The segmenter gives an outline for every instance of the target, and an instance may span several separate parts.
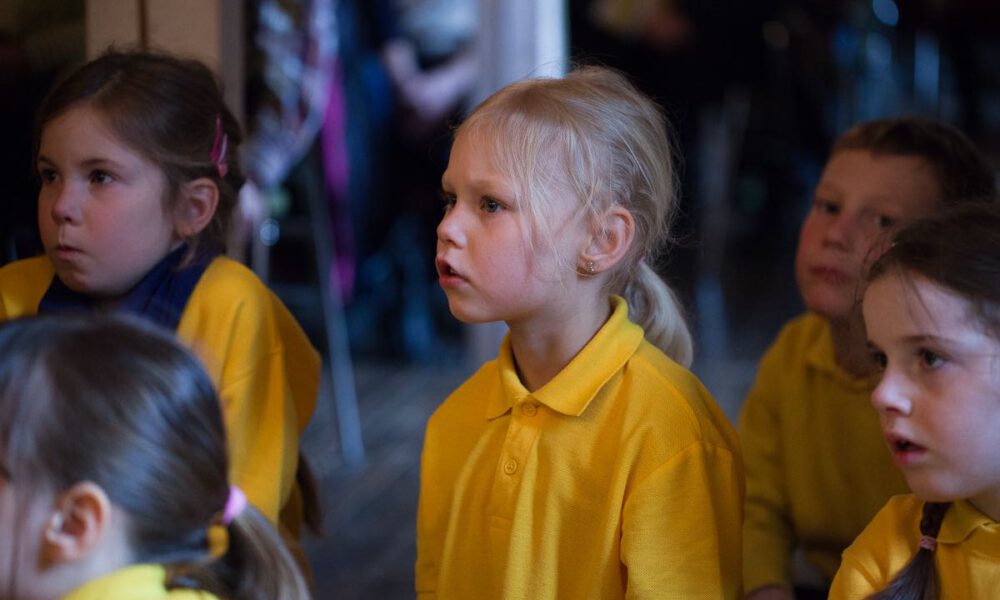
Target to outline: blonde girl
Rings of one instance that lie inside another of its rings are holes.
[[[661,111],[620,75],[602,68],[583,68],[561,79],[527,80],[506,87],[482,103],[458,130],[442,182],[446,211],[438,228],[437,269],[453,315],[465,322],[503,321],[510,327],[497,356],[455,391],[429,420],[423,451],[415,585],[421,598],[735,598],[739,587],[742,468],[733,429],[701,383],[686,368],[691,359],[691,339],[672,293],[649,264],[667,238],[675,205],[674,160]]]
[[[846,551],[831,588],[831,599],[875,598],[881,600],[987,599],[995,597],[1000,583],[1000,410],[1000,207],[995,203],[964,206],[914,225],[900,233],[886,254],[872,268],[862,305],[869,343],[883,373],[872,395],[888,450],[914,493],[892,498]]]
[[[241,490],[229,482],[226,438],[218,397],[197,358],[178,344],[169,333],[137,320],[39,317],[0,323],[0,597],[15,599],[111,600],[146,599],[308,600],[309,593],[294,562],[271,523],[247,503]]]

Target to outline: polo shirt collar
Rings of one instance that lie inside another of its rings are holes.
[[[501,382],[502,395],[493,395],[487,404],[486,417],[492,419],[503,415],[515,405],[531,397],[555,411],[568,416],[580,416],[603,387],[625,364],[635,354],[644,337],[642,328],[628,320],[628,309],[626,301],[619,296],[612,296],[612,315],[579,353],[551,380],[533,394],[526,389],[518,376],[510,343],[510,333],[506,335],[501,345],[498,360],[498,369]]]
[[[960,543],[970,536],[974,531],[982,527],[988,527],[995,533],[1000,533],[1000,525],[982,512],[966,500],[955,501],[949,508],[938,535],[938,541],[942,543]]]

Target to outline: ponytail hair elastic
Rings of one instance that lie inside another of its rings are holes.
[[[936,550],[936,538],[928,535],[923,535],[920,539],[919,543],[919,547],[928,551],[933,552]]]
[[[228,135],[224,133],[221,121],[221,114],[217,114],[215,122],[215,134],[210,156],[210,160],[216,167],[219,176],[224,178],[228,171],[227,155],[228,145]]]
[[[231,485],[229,489],[229,495],[223,513],[222,521],[224,525],[228,526],[240,515],[247,505],[247,499],[245,494],[238,486]]]

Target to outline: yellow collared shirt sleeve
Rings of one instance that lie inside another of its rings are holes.
[[[299,438],[315,407],[319,378],[320,357],[287,309],[253,274],[237,263],[219,258],[209,267],[190,299],[178,328],[178,334],[198,353],[219,390],[229,439],[232,480],[244,490],[250,502],[276,525],[293,492],[299,452]],[[294,536],[298,535],[301,522],[281,522]],[[302,517],[294,510],[296,520]]]
[[[762,359],[756,380],[742,407],[738,424],[746,470],[746,501],[744,509],[743,539],[744,551],[743,569],[745,590],[749,592],[766,585],[779,585],[790,586],[790,557],[794,541],[792,526],[788,518],[789,510],[786,492],[785,474],[780,445],[780,423],[777,401],[772,392],[779,387],[773,380],[781,376],[769,354]]]
[[[727,449],[704,443],[696,443],[683,450],[640,483],[625,503],[622,521],[621,560],[628,572],[626,598],[658,598],[711,599],[740,597],[740,578],[732,575],[740,571],[740,549],[742,478],[738,457]]]

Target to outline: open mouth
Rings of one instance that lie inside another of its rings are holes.
[[[460,274],[448,264],[448,262],[443,259],[437,259],[436,262],[437,270],[439,275],[445,277],[460,277]]]
[[[901,465],[907,464],[920,458],[925,454],[927,449],[904,437],[890,434],[886,438],[893,457],[894,461]]]

